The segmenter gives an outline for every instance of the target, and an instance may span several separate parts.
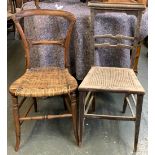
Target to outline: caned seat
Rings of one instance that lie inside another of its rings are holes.
[[[143,93],[145,92],[144,89],[137,78],[137,77],[133,69],[127,68],[106,67],[105,67],[93,66],[88,73],[79,87],[80,90],[97,90],[115,92],[134,93]]]
[[[54,96],[58,95],[67,94],[76,90],[77,86],[78,86],[76,81],[73,76],[71,76],[67,69],[63,69],[54,67],[51,67],[47,68],[41,68],[27,69],[23,76],[22,76],[14,82],[12,84],[10,87],[10,93],[11,93],[17,96],[35,97]]]

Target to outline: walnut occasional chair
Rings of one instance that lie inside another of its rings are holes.
[[[79,91],[79,145],[83,144],[82,143],[82,139],[84,123],[85,118],[104,119],[114,120],[133,121],[135,122],[134,147],[134,151],[138,150],[137,149],[138,140],[140,124],[142,108],[143,98],[145,92],[136,75],[134,71],[135,59],[137,50],[136,49],[138,45],[138,39],[142,14],[145,9],[145,5],[141,3],[130,3],[130,0],[126,3],[117,3],[118,1],[114,3],[113,4],[112,0],[109,2],[88,2],[88,6],[90,7],[91,11],[91,26],[92,44],[92,48],[94,52],[98,48],[120,48],[127,49],[131,50],[131,68],[107,67],[93,66],[83,80],[78,89]],[[135,25],[135,31],[134,36],[125,36],[121,34],[114,35],[108,34],[94,35],[94,21],[96,13],[103,13],[105,12],[122,12],[126,13],[130,15],[134,15],[137,17],[137,21]],[[96,114],[94,113],[88,112],[92,105],[92,111],[95,112],[95,93],[97,92],[123,93],[125,95],[123,107],[123,113],[125,113],[127,105],[128,105],[131,111],[131,116],[113,115]],[[97,43],[98,38],[109,38],[118,41],[118,44],[102,43]],[[134,114],[131,104],[135,105],[135,109],[136,113]],[[131,44],[125,41],[127,41],[133,42]],[[124,41],[120,43],[120,40]]]
[[[56,10],[35,9],[29,10],[22,11],[12,16],[14,22],[16,27],[19,32],[24,46],[26,62],[26,70],[24,74],[10,85],[9,91],[12,97],[13,116],[14,118],[16,138],[16,143],[15,150],[18,151],[20,143],[21,131],[21,126],[23,121],[30,120],[38,120],[49,119],[60,118],[71,117],[73,121],[73,126],[75,137],[78,144],[77,128],[76,121],[77,123],[76,106],[77,106],[76,101],[76,91],[78,86],[77,82],[73,76],[69,72],[68,57],[68,53],[70,42],[72,32],[76,19],[74,15],[66,11]],[[66,19],[69,23],[68,28],[66,32],[66,36],[63,38],[55,40],[38,40],[28,39],[25,34],[21,25],[20,24],[20,20],[26,17],[35,16],[42,16],[42,15],[46,16],[50,16],[55,18],[58,17]],[[52,67],[46,67],[30,68],[30,47],[39,45],[55,45],[60,47],[64,49],[64,62],[65,68],[56,67],[50,66]],[[49,97],[52,96],[64,96],[65,105],[69,112],[62,114],[57,115],[35,116],[32,117],[28,116],[30,109],[34,106],[35,111],[37,112],[37,98]],[[20,113],[19,113],[22,106],[29,97],[33,98],[33,102],[32,104],[22,117]],[[24,97],[19,103],[19,98]]]

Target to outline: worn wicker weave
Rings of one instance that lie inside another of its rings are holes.
[[[16,95],[17,96],[22,96],[31,97],[31,96],[35,97],[54,96],[58,95],[67,94],[76,90],[77,86],[78,86],[76,80],[72,77],[68,71],[68,69],[54,68],[50,67],[52,68],[41,68],[27,69],[24,75],[22,76],[13,83],[10,87],[10,91],[11,93]]]

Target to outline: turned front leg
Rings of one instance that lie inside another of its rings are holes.
[[[20,138],[21,134],[20,131],[21,133],[20,128],[19,114],[18,101],[18,97],[17,96],[13,96],[12,94],[12,100],[13,114],[15,126],[16,140],[15,152],[16,151],[18,151],[20,143]]]
[[[74,133],[77,144],[80,143],[78,141],[78,137],[77,124],[77,103],[75,102],[77,102],[76,98],[76,94],[74,91],[71,95],[71,109],[72,115],[73,125]]]

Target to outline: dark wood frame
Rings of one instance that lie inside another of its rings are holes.
[[[96,48],[103,47],[110,48],[108,47],[117,48],[128,48],[132,50],[131,55],[131,68],[134,70],[137,53],[137,47],[139,47],[138,39],[140,28],[140,24],[142,16],[142,11],[144,11],[145,7],[145,6],[141,4],[133,5],[127,4],[129,5],[123,4],[112,4],[99,3],[92,2],[88,3],[89,8],[90,6],[91,12],[91,35],[92,35],[91,39],[92,45],[91,43],[91,48],[94,52]],[[134,146],[134,150],[136,153],[137,149],[138,139],[139,133],[141,116],[143,99],[144,93],[140,92],[139,93],[129,92],[114,91],[108,90],[105,92],[118,93],[126,93],[124,100],[123,108],[122,112],[125,113],[127,105],[129,106],[131,112],[131,116],[124,116],[106,115],[102,114],[102,115],[91,113],[88,114],[88,112],[91,106],[92,106],[92,110],[94,113],[95,109],[95,96],[96,92],[100,92],[104,91],[102,89],[98,90],[93,89],[81,89],[79,87],[79,125],[78,129],[79,139],[79,145],[83,144],[82,143],[82,138],[85,118],[95,118],[100,119],[117,120],[130,121],[134,121],[135,123],[135,127]],[[94,22],[95,16],[97,13],[101,13],[102,12],[124,12],[131,15],[135,15],[137,18],[137,23],[135,27],[135,30],[134,37],[130,37],[121,35],[112,36],[114,35],[109,34],[94,36]],[[108,44],[95,44],[95,38],[102,38],[100,37],[104,38],[123,39],[132,40],[134,45],[130,46],[123,44],[111,45],[110,43]],[[136,114],[134,114],[129,97],[130,95],[132,99],[136,109]],[[137,96],[137,98],[134,97]]]

